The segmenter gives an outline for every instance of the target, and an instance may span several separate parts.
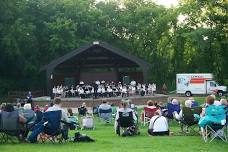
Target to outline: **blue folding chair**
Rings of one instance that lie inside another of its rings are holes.
[[[171,103],[168,103],[167,106],[168,112],[167,116],[169,119],[173,119],[173,113],[175,110],[178,114],[180,112],[181,108],[180,109],[180,104],[175,104],[175,105]]]
[[[48,140],[52,142],[59,141],[61,143],[65,140],[63,139],[67,139],[67,133],[68,135],[67,128],[65,132],[64,130],[66,129],[61,129],[61,114],[62,114],[61,110],[57,111],[50,111],[43,113],[43,119],[45,127],[44,128],[43,132],[40,134],[39,139],[40,140],[43,142],[47,141]]]
[[[192,101],[192,106],[191,104],[192,109],[194,107],[199,107],[199,103],[196,101]]]
[[[99,109],[98,112],[99,110],[99,115],[100,119],[108,123],[112,121],[112,109],[111,108],[109,109]]]

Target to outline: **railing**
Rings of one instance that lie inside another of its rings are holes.
[[[27,97],[28,91],[9,91],[8,94],[8,98],[22,98],[22,99]],[[35,91],[31,91],[33,97],[37,97],[44,96],[45,95],[45,91],[43,90],[37,90]]]

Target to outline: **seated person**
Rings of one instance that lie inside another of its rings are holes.
[[[24,126],[25,125],[27,120],[26,119],[24,116],[18,113],[19,115],[19,120],[18,121],[20,125],[19,124],[20,130],[19,135],[20,133],[19,137],[22,139],[25,139],[23,138],[27,136],[25,134],[26,130]],[[15,111],[14,106],[11,104],[6,104],[4,108],[4,109],[1,110],[7,112],[11,112]]]
[[[221,120],[224,120],[226,116],[225,115],[226,111],[226,107],[222,105],[220,106],[214,105],[214,100],[215,100],[213,96],[207,96],[206,99],[206,106],[203,110],[200,116],[200,117],[197,115],[193,115],[197,118],[200,118],[199,123],[198,123],[200,127],[204,127],[203,128],[207,125],[209,125],[215,123],[221,123]]]
[[[2,103],[0,106],[0,113],[2,110],[3,112],[6,105],[6,103]]]
[[[148,131],[149,135],[155,136],[164,135],[169,135],[169,131],[168,122],[166,118],[165,117],[161,115],[161,111],[159,110],[158,109],[155,113],[155,114],[156,115],[151,118]]]
[[[221,105],[226,106],[228,107],[228,103],[226,99],[221,99],[220,102]]]
[[[155,104],[152,100],[148,100],[147,103],[147,107],[151,109],[153,109],[157,108],[155,105]],[[142,111],[141,114],[141,120],[144,120],[144,111]]]
[[[74,114],[71,108],[68,108],[67,111],[68,111],[67,116],[68,114],[69,121],[72,125],[69,126],[71,130],[73,130],[78,127],[79,127],[78,120],[76,116]]]
[[[27,103],[29,104],[25,104],[22,111],[21,112],[21,113],[27,120],[26,124],[29,125],[34,123],[36,119],[36,115],[34,111],[32,109],[31,104]]]
[[[115,126],[114,127],[116,132],[118,127],[119,123],[118,125],[119,116],[119,112],[127,113],[132,112],[133,114],[134,123],[135,122],[137,122],[137,118],[134,111],[130,108],[128,106],[128,100],[122,100],[122,105],[121,103],[122,107],[118,109],[116,114],[115,121]]]
[[[61,107],[61,99],[59,98],[55,98],[54,100],[54,104],[53,106],[48,108],[46,112],[53,111],[57,111],[61,110],[62,114],[61,115],[61,128],[64,140],[65,139],[69,138],[68,137],[68,128],[66,124],[70,123],[69,119],[68,118],[67,114]],[[37,141],[37,137],[40,133],[44,131],[45,127],[45,125],[43,121],[42,121],[36,125],[33,130],[28,139],[31,143],[33,143]]]
[[[16,110],[20,113],[23,113],[21,112],[25,109],[20,105],[22,104],[18,102],[16,105],[16,109],[14,110]]]
[[[192,104],[191,107],[198,107],[199,106],[198,103],[194,98],[195,97],[190,97],[189,100],[191,100]]]
[[[35,124],[39,123],[42,119],[43,117],[43,113],[38,105],[37,104],[34,108],[34,111],[36,115],[36,119],[34,123]]]
[[[79,115],[84,116],[86,115],[87,111],[86,105],[84,101],[83,103],[78,109],[78,111]]]
[[[183,116],[183,112],[181,108],[181,110],[178,115],[177,111],[174,111],[173,113],[173,117],[177,120],[181,120]],[[185,107],[191,108],[192,102],[191,100],[186,100],[185,103]]]
[[[103,110],[107,110],[112,109],[111,106],[111,104],[110,106],[106,100],[103,100],[102,104],[99,106],[98,111]]]
[[[100,117],[108,123],[112,118],[112,109],[111,105],[108,104],[106,100],[103,100],[103,103],[99,106],[98,110]]]
[[[216,100],[216,98],[215,94],[211,94],[213,95],[209,95],[214,98],[214,105],[219,106],[221,105],[220,101]]]
[[[12,104],[6,104],[3,110],[1,110],[7,112],[11,112],[15,111],[15,110]],[[19,114],[19,122],[22,126],[23,125],[25,124],[27,120],[26,119],[23,115]]]
[[[130,107],[133,111],[137,112],[137,106],[136,108],[135,103],[134,105],[130,99],[129,101],[129,109]]]
[[[168,102],[167,105],[167,110],[165,109],[163,109],[163,114],[164,116],[169,118],[172,119],[173,117],[173,112],[176,111],[179,113],[181,109],[180,104],[178,100],[174,98],[173,100],[172,98],[171,102]]]
[[[74,116],[73,111],[71,108],[68,108],[67,111],[68,112],[67,115],[68,117],[73,116]]]
[[[26,117],[26,127],[25,125],[26,129],[24,135],[25,139],[26,138],[29,132],[29,129],[33,126],[35,122],[37,117],[36,118],[36,113],[33,111],[30,103],[28,103],[24,105],[23,110],[19,112],[22,116],[24,116],[25,119]]]
[[[178,105],[179,103],[179,101],[178,100],[174,98],[174,99],[171,100],[171,103],[174,105]]]

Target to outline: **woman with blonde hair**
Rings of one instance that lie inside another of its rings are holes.
[[[175,111],[173,113],[174,118],[177,120],[181,120],[183,116],[183,110],[181,110],[179,114]],[[190,100],[186,100],[185,103],[185,107],[191,108],[192,104],[192,101]]]

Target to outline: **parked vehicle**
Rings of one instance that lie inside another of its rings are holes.
[[[227,91],[227,87],[225,86],[220,86],[217,82],[213,80],[213,74],[209,73],[183,73],[181,74],[176,74],[176,86],[177,94],[184,94],[189,97],[190,96],[191,96],[194,94],[209,94],[216,93],[220,96],[223,96]]]

